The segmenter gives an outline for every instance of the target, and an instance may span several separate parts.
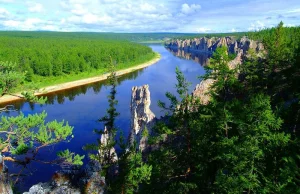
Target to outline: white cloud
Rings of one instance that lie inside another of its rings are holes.
[[[112,3],[116,3],[121,1],[119,0],[99,0],[100,3],[108,3],[106,4]]]
[[[9,28],[16,28],[20,26],[21,22],[20,21],[12,20],[6,20],[8,21],[4,21],[3,24],[5,26]]]
[[[295,27],[297,25],[293,24],[284,24],[285,27]]]
[[[263,22],[262,22],[258,20],[259,21],[257,21],[253,23],[251,23],[250,27],[247,29],[250,31],[259,31],[267,27],[266,26]]]
[[[0,0],[0,3],[14,3],[16,1],[14,0]]]
[[[79,4],[75,4],[74,7],[75,8],[71,10],[71,14],[72,13],[76,15],[80,15],[78,16],[83,15],[85,14],[89,11],[87,10],[82,6],[84,5]]]
[[[11,15],[11,13],[7,10],[3,8],[0,7],[0,19],[9,19]]]
[[[189,5],[185,3],[186,4],[182,4],[181,9],[181,11],[182,13],[187,15],[195,13],[200,9],[201,9],[201,6],[197,4],[193,4]]]
[[[232,3],[236,0],[228,0],[229,2],[222,0],[218,0],[210,2],[206,1],[201,1],[157,0],[148,1],[144,0],[41,0],[0,0],[0,30],[12,29],[19,30],[25,29],[75,31],[99,31],[130,32],[167,32],[200,32],[204,33],[211,32],[227,32],[239,30],[257,30],[274,25],[281,20],[288,25],[299,25],[300,4],[299,0],[291,0],[291,4],[283,4],[279,2],[282,0],[260,0],[266,3],[263,6],[255,1],[244,1],[238,4]],[[232,12],[232,10],[244,10],[241,12]],[[280,13],[285,18],[277,18]],[[38,18],[43,21],[32,20],[32,18]],[[16,2],[11,5],[7,2]],[[27,9],[23,8],[27,5]],[[25,21],[27,26],[24,25]],[[203,11],[201,9],[202,5]]]
[[[38,3],[28,2],[28,9],[30,12],[34,12],[39,13],[44,11],[44,8],[42,4]]]
[[[197,28],[196,32],[197,31],[199,33],[205,33],[211,31],[211,29],[210,28],[200,27],[202,28]]]
[[[145,12],[152,12],[156,11],[155,5],[154,7],[153,5],[146,3],[144,3],[140,5],[141,10]]]
[[[10,29],[16,29],[16,28],[20,30],[38,30],[40,26],[38,25],[44,23],[43,20],[42,20],[38,18],[29,18],[23,21],[13,20],[8,20],[3,22],[3,25],[9,28]]]
[[[49,25],[42,26],[41,30],[42,28],[42,30],[51,31],[58,31],[59,29],[56,25],[52,25],[48,24]]]
[[[4,16],[9,15],[9,11],[4,8],[1,8],[0,6],[0,19],[2,15],[4,18]]]
[[[110,16],[106,15],[101,16],[99,15],[88,13],[80,16],[72,16],[66,19],[62,19],[61,22],[62,23],[66,23],[66,21],[75,24],[82,25],[86,24],[103,25],[107,25],[111,24],[112,20],[112,18]]]
[[[289,10],[288,13],[300,13],[300,8],[296,8],[298,9]]]

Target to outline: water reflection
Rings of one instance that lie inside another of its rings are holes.
[[[210,54],[203,52],[188,52],[184,50],[179,49],[167,48],[165,48],[169,51],[175,56],[181,58],[189,60],[192,60],[198,63],[202,66],[203,66],[207,65],[209,58],[210,56],[211,58],[211,54]]]
[[[93,83],[86,85],[80,86],[73,88],[55,92],[45,95],[48,99],[47,104],[53,104],[57,101],[58,104],[64,104],[65,100],[65,98],[68,98],[69,101],[74,101],[77,95],[78,96],[83,94],[85,95],[89,89],[92,89],[94,93],[94,94],[98,94],[103,86],[107,86],[108,83],[105,79],[104,81]],[[127,80],[132,80],[136,79],[139,75],[143,73],[143,69],[141,69],[134,72],[127,74],[121,76],[117,78],[118,85]]]
[[[75,100],[77,96],[84,95],[86,94],[88,90],[92,90],[94,94],[98,94],[101,90],[103,86],[107,86],[108,83],[106,79],[103,81],[97,82],[72,88],[54,92],[44,95],[42,96],[47,97],[47,100],[46,104],[55,104],[56,102],[59,104],[64,104],[66,100],[67,98],[68,100],[69,101],[73,101]],[[135,80],[139,75],[143,73],[144,69],[142,69],[123,75],[117,78],[117,82],[120,86],[124,81],[129,80]],[[14,106],[16,110],[22,110],[25,103],[29,105],[30,110],[34,111],[35,105],[36,104],[25,102],[27,101],[19,100],[21,101],[17,101],[13,102]],[[1,108],[12,103],[10,102],[8,103],[1,104]]]

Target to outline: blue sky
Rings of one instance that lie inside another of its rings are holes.
[[[286,26],[296,26],[300,25],[300,0],[192,0],[153,0],[149,1],[143,0],[41,0],[37,1],[15,0],[0,0],[0,30],[39,30],[62,31],[82,31],[105,32],[196,32],[200,33],[211,32],[224,32],[247,31],[259,30],[263,28],[275,26],[282,20]]]

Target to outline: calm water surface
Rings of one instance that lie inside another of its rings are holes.
[[[54,93],[47,96],[48,100],[47,104],[42,106],[25,102],[17,102],[14,104],[18,110],[22,111],[25,115],[47,111],[47,121],[56,120],[60,121],[63,120],[68,121],[71,126],[74,126],[74,137],[70,143],[63,143],[43,149],[38,157],[51,160],[55,158],[57,150],[67,149],[80,154],[87,154],[81,149],[85,144],[96,142],[98,136],[92,132],[95,129],[102,129],[103,125],[96,121],[104,115],[108,106],[107,97],[109,93],[109,88],[104,81]],[[191,82],[190,91],[194,89],[195,85],[199,82],[198,76],[204,74],[204,70],[200,63],[205,63],[207,56],[197,56],[186,53],[179,53],[178,51],[170,52],[160,45],[148,45],[155,51],[160,53],[162,57],[160,61],[153,65],[118,78],[117,97],[118,102],[117,109],[120,115],[117,119],[116,123],[119,128],[123,130],[125,135],[128,136],[130,125],[130,108],[131,88],[134,86],[141,86],[148,83],[151,94],[151,109],[155,114],[159,116],[163,115],[160,108],[157,105],[158,100],[167,101],[165,94],[168,91],[176,94],[175,84],[176,82],[175,68],[178,67],[183,72],[187,79]],[[21,191],[28,190],[29,186],[41,182],[49,181],[54,172],[61,167],[36,163],[32,163],[29,169],[31,176],[25,177],[19,187]],[[19,167],[9,164],[9,170],[12,172],[18,172]],[[10,112],[8,113],[2,113],[2,115],[16,116],[20,112]]]

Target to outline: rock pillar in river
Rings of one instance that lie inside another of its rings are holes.
[[[137,87],[133,87],[132,89],[131,104],[131,130],[129,138],[129,142],[131,146],[133,146],[135,141],[138,146],[138,150],[144,151],[147,147],[147,141],[148,137],[147,136],[143,136],[144,132],[144,130],[148,130],[148,132],[149,136],[152,132],[152,129],[155,124],[156,120],[154,113],[150,110],[150,103],[151,105],[149,86],[147,85],[143,85],[145,86]]]

